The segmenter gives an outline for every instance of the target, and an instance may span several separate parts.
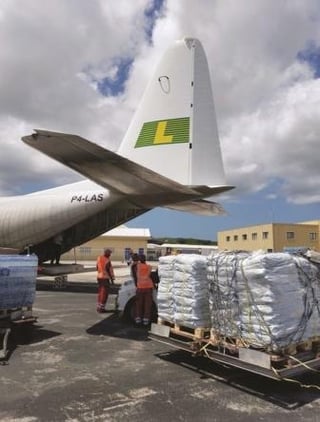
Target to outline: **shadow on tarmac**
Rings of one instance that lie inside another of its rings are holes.
[[[97,284],[93,283],[75,282],[69,282],[68,280],[67,286],[63,288],[59,288],[55,287],[53,280],[43,279],[38,279],[37,282],[36,290],[39,291],[71,292],[80,293],[90,293],[97,294]],[[119,284],[115,284],[109,287],[109,295],[117,294],[119,289],[122,286]]]
[[[8,342],[8,351],[5,358],[0,360],[0,365],[5,365],[9,363],[9,360],[13,353],[20,345],[33,344],[38,343],[51,338],[61,335],[62,333],[45,329],[41,326],[32,324],[28,326],[18,326],[13,328],[9,335]]]
[[[148,336],[148,327],[137,327],[131,324],[127,323],[120,318],[118,313],[111,311],[112,315],[109,316],[90,327],[86,331],[88,334],[93,335],[101,336],[101,335],[133,340],[140,341],[149,341]]]
[[[229,385],[241,391],[251,394],[274,404],[287,410],[294,410],[320,398],[320,391],[315,387],[307,388],[297,383],[293,383],[286,381],[278,381],[239,369],[220,364],[204,357],[195,357],[191,354],[185,351],[174,351],[166,353],[161,353],[154,355],[159,358],[171,363],[185,367],[199,374],[200,378],[212,378],[219,382]],[[302,384],[320,386],[320,374],[309,374],[297,379]]]

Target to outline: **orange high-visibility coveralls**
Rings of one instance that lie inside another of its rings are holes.
[[[97,307],[97,312],[104,312],[106,303],[108,298],[110,281],[114,280],[114,274],[112,264],[110,258],[104,255],[102,255],[97,258],[96,268],[97,267],[98,294]]]
[[[137,263],[137,279],[136,302],[136,307],[135,322],[138,324],[143,323],[143,325],[147,325],[150,323],[151,317],[153,294],[152,296],[154,286],[151,277],[151,271],[152,267],[144,262]]]

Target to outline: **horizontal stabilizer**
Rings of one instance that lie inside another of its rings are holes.
[[[169,204],[176,204],[180,202],[198,199],[209,196],[217,191],[226,190],[226,187],[207,188],[198,190],[180,184],[117,154],[76,135],[37,130],[35,134],[21,138],[25,143],[67,166],[113,192],[125,195],[128,200],[140,206],[147,207],[167,206]]]
[[[215,202],[206,201],[206,200],[202,199],[198,200],[183,202],[176,204],[170,204],[165,207],[173,210],[189,212],[195,214],[206,216],[219,215],[226,215],[226,212],[223,207],[219,204]]]

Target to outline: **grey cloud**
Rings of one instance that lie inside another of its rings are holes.
[[[311,66],[298,60],[298,54],[312,41],[316,47],[320,45],[320,19],[317,0],[272,2],[268,0],[246,0],[242,2],[201,0],[167,1],[164,13],[156,22],[151,45],[146,38],[143,9],[150,2],[141,0],[133,2],[121,0],[114,2],[78,0],[58,0],[44,4],[41,0],[22,2],[11,0],[0,5],[0,73],[0,141],[3,149],[0,158],[0,192],[14,193],[37,183],[39,177],[49,185],[76,180],[78,175],[36,152],[21,146],[20,137],[36,128],[75,133],[113,149],[119,145],[149,78],[163,50],[174,40],[187,35],[199,38],[206,49],[212,78],[218,122],[228,182],[237,186],[236,195],[264,190],[275,179],[281,180],[274,195],[285,195],[288,201],[299,203],[318,202],[317,186],[319,165],[317,150],[320,133],[320,81],[314,79]],[[117,97],[104,97],[85,79],[86,69],[102,79],[108,74],[113,58],[122,56],[133,58],[132,67],[123,93]],[[20,185],[23,176],[26,183]]]

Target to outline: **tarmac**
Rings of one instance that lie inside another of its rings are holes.
[[[114,310],[116,290],[129,275],[128,266],[114,263],[117,285],[108,300],[108,314],[96,314],[96,274],[89,262],[86,273],[70,275],[67,287],[63,290],[54,289],[51,278],[42,277],[38,281],[34,311],[39,318],[31,333],[21,330],[10,335],[10,353],[0,367],[0,422],[56,422],[128,421],[132,422],[175,421],[276,421],[319,421],[320,399],[320,387],[307,388],[295,383],[270,380],[254,374],[220,365],[206,358],[193,357],[190,353],[172,349],[168,346],[148,339],[148,329],[134,327],[122,320]],[[303,384],[320,386],[320,375],[310,373],[298,381]]]

